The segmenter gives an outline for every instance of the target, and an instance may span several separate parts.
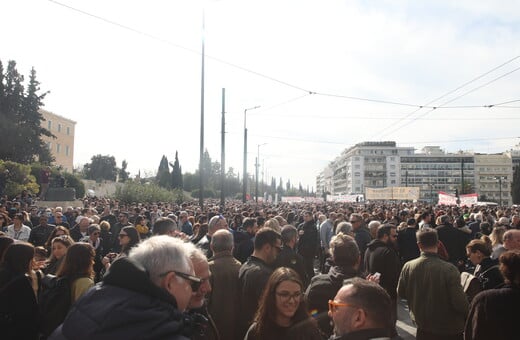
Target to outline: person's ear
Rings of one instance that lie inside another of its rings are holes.
[[[353,316],[352,321],[355,330],[356,329],[361,329],[365,326],[367,318],[367,316],[365,310],[358,308],[355,312]]]

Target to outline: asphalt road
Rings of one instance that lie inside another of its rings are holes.
[[[408,340],[415,340],[416,332],[416,328],[413,322],[410,317],[408,307],[405,300],[400,300],[398,303],[398,312],[397,329],[398,333],[403,339]]]

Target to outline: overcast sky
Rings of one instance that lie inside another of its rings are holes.
[[[438,145],[447,151],[470,150],[485,153],[508,151],[520,142],[520,1],[442,1],[228,0],[215,1],[177,0],[88,1],[2,0],[0,59],[6,65],[8,60],[15,60],[21,73],[28,75],[31,67],[35,67],[42,90],[52,91],[45,99],[45,109],[76,121],[75,165],[85,164],[94,154],[115,155],[119,167],[125,158],[131,173],[154,174],[164,153],[172,162],[177,149],[183,170],[194,172],[199,162],[202,16],[204,6],[206,28],[205,145],[213,159],[220,161],[221,90],[226,87],[226,165],[242,175],[244,109],[259,106],[246,114],[249,136],[248,172],[253,173],[255,159],[260,143],[260,159],[264,164],[266,181],[271,175],[315,188],[315,176],[345,148],[364,141],[394,140],[401,146],[415,146],[418,150],[427,145]],[[483,106],[511,102],[490,108]]]

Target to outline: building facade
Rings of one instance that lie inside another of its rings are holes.
[[[512,204],[511,191],[511,184],[514,166],[520,163],[520,150],[514,149],[508,152],[497,154],[480,154],[469,151],[462,151],[455,153],[447,153],[438,146],[429,146],[416,153],[413,147],[397,147],[396,142],[363,142],[344,150],[328,167],[328,173],[332,173],[330,180],[331,193],[335,195],[348,194],[363,194],[366,188],[380,188],[396,186],[420,187],[420,200],[435,203],[437,199],[437,193],[441,191],[451,194],[462,194],[477,193],[480,200],[487,200],[508,205]],[[325,171],[317,179],[323,188],[325,181]]]
[[[55,165],[62,167],[63,171],[72,172],[73,170],[74,150],[75,128],[76,122],[69,119],[45,110],[39,110],[45,120],[40,125],[50,131],[56,138],[42,136],[42,138],[49,148],[52,155],[55,159]]]

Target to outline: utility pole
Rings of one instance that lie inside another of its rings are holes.
[[[225,165],[225,88],[222,88],[222,105],[221,128],[221,186],[220,201],[221,209],[223,210],[225,206],[225,180],[226,176]]]
[[[405,186],[408,187],[408,170],[406,170],[405,173]]]
[[[244,112],[244,152],[243,159],[244,157],[243,164],[243,195],[242,200],[244,204],[246,202],[247,190],[248,179],[247,168],[247,126],[246,121],[247,115],[247,111],[256,109],[260,107],[261,106],[256,106],[254,107],[245,109]]]
[[[201,108],[200,143],[200,148],[199,171],[199,205],[202,211],[203,209],[203,196],[204,192],[203,179],[203,164],[204,142],[204,92],[205,86],[204,82],[205,78],[205,14],[203,10],[202,23],[202,47],[201,54],[202,58],[201,63]]]
[[[464,158],[461,158],[461,194],[465,194],[465,190],[464,177]]]

